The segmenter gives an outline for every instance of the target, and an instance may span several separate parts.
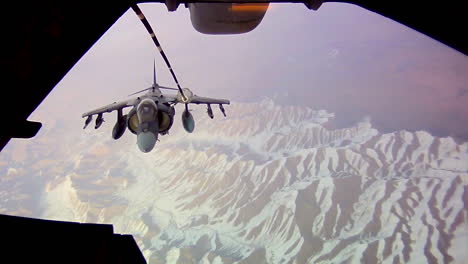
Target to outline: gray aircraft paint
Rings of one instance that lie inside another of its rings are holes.
[[[188,104],[206,104],[210,110],[207,114],[213,119],[213,113],[209,104],[218,104],[223,115],[226,116],[223,104],[230,104],[229,100],[211,98],[197,96],[188,88],[183,89],[185,97],[179,92],[175,95],[164,95],[160,89],[179,90],[174,88],[159,85],[156,81],[156,71],[154,65],[152,86],[132,94],[133,95],[146,91],[148,92],[141,96],[123,101],[113,103],[82,114],[82,118],[86,118],[83,130],[91,122],[93,114],[97,116],[95,129],[99,128],[104,121],[103,117],[103,113],[107,113],[117,111],[117,119],[112,131],[112,139],[119,139],[125,131],[127,126],[132,133],[137,135],[137,145],[142,152],[147,153],[151,151],[158,140],[159,134],[166,135],[172,127],[175,113],[174,105],[181,103],[185,105],[186,109],[182,115],[182,122],[185,129],[188,133],[194,132],[195,122],[191,113],[187,112]],[[123,108],[134,106],[128,114],[123,115]],[[159,121],[158,116],[161,118]]]
[[[189,133],[192,133],[194,130],[195,126],[195,122],[193,116],[189,111],[185,110],[184,111],[182,115],[182,123],[185,130],[186,131]]]
[[[156,103],[151,99],[148,98],[141,101],[137,108],[137,114],[139,122],[137,133],[137,144],[139,148],[142,152],[147,153],[151,151],[154,147],[158,138],[159,128],[158,124],[157,115],[158,109]]]

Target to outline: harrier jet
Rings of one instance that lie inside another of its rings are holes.
[[[196,96],[189,88],[181,88],[174,72],[156,37],[154,32],[138,6],[134,5],[132,7],[144,25],[159,51],[176,83],[178,88],[165,87],[158,84],[156,80],[156,68],[154,63],[153,74],[153,86],[133,94],[132,95],[147,91],[147,93],[138,97],[119,102],[115,102],[100,108],[85,113],[81,116],[86,119],[84,128],[86,128],[93,119],[93,115],[97,115],[95,125],[95,129],[99,128],[104,121],[103,114],[108,112],[117,111],[117,121],[112,132],[112,137],[117,140],[122,136],[127,127],[132,133],[137,135],[137,144],[140,150],[146,153],[151,151],[154,147],[158,139],[158,134],[166,135],[172,126],[175,113],[174,106],[179,103],[185,104],[185,109],[182,115],[182,122],[185,130],[190,133],[195,129],[195,122],[192,115],[189,111],[188,104],[206,104],[208,116],[213,119],[214,117],[211,104],[217,104],[224,116],[226,116],[223,104],[230,104],[229,100]],[[167,95],[162,93],[161,89],[175,90],[179,92],[174,95]],[[129,107],[133,108],[127,114],[123,115],[123,109]]]
[[[185,109],[182,115],[182,121],[184,129],[190,133],[194,131],[195,125],[194,119],[188,108],[188,104],[207,104],[207,113],[210,118],[215,118],[211,106],[213,104],[217,104],[225,117],[226,115],[223,104],[230,104],[229,100],[196,96],[189,88],[184,88],[176,94],[172,95],[162,93],[161,89],[175,90],[179,90],[176,88],[161,86],[156,82],[156,72],[154,68],[153,82],[153,86],[131,95],[134,95],[146,91],[148,91],[143,95],[119,102],[116,102],[94,110],[85,113],[81,116],[86,119],[84,129],[90,124],[94,115],[98,115],[95,122],[95,129],[99,128],[104,121],[103,114],[114,111],[117,111],[117,121],[112,132],[112,137],[117,140],[123,135],[127,127],[132,133],[137,135],[137,143],[140,150],[146,153],[151,151],[155,145],[159,135],[166,135],[171,128],[174,120],[175,110],[174,106],[179,103],[185,104]],[[123,108],[132,108],[127,114],[123,114]]]

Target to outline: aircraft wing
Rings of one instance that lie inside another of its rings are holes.
[[[202,97],[195,95],[193,95],[190,99],[190,103],[199,104],[230,104],[230,101],[225,99],[218,99],[206,97]]]
[[[81,116],[84,117],[90,116],[92,115],[99,114],[103,113],[110,112],[124,108],[132,106],[134,106],[138,99],[134,98],[133,99],[129,99],[124,101],[119,102],[115,102],[111,104],[101,107],[85,113]]]
[[[225,99],[219,99],[206,97],[196,96],[198,95],[194,95],[190,97],[189,103],[196,104],[230,104],[230,101]],[[166,97],[167,102],[180,103],[185,103],[181,100],[179,95],[164,95],[165,99]]]

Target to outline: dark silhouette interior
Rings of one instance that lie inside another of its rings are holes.
[[[2,17],[4,25],[2,67],[3,90],[2,103],[3,123],[0,136],[0,151],[11,138],[30,138],[36,135],[42,124],[26,120],[29,116],[56,85],[88,50],[121,15],[128,10],[133,1],[125,0],[73,1],[46,0],[42,1],[8,1],[3,5],[5,13]],[[112,225],[84,224],[51,221],[1,215],[0,220],[1,236],[3,244],[2,257],[11,258],[15,262],[40,263],[146,263],[132,236],[113,234]],[[349,1],[324,1],[328,2],[343,2],[355,4],[395,20],[427,35],[467,55],[467,48],[462,18],[466,9],[463,1],[446,3],[431,1],[414,3],[385,0],[351,0]],[[314,1],[286,1],[271,1],[273,2],[295,2],[302,3]],[[180,1],[179,3],[194,2],[198,1]],[[159,1],[137,1],[140,2],[163,2]]]
[[[100,224],[83,224],[79,223],[45,220],[5,215],[0,215],[0,229],[2,248],[1,263],[116,263],[120,264],[129,263],[146,263],[146,262],[135,241],[131,235],[124,235],[114,234],[112,225]]]

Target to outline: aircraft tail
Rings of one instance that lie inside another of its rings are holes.
[[[157,80],[156,76],[156,72],[155,61],[154,59],[153,70],[153,88],[164,89],[173,90],[177,90],[179,89],[169,87],[161,86],[157,83],[156,78]],[[148,90],[149,89],[146,89],[142,91]]]
[[[153,68],[153,86],[155,87],[157,86],[156,77],[156,72],[155,61],[154,59]]]

